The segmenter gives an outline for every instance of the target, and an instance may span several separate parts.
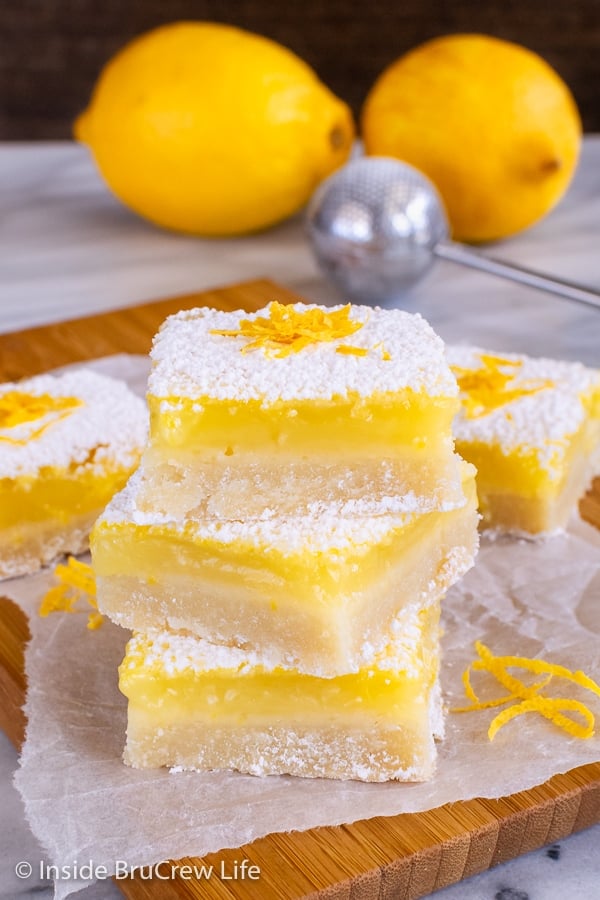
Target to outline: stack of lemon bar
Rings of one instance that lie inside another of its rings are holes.
[[[126,761],[136,767],[228,768],[259,775],[278,773],[373,781],[428,779],[435,766],[435,738],[442,735],[443,721],[438,677],[440,599],[472,564],[478,541],[474,469],[455,455],[451,427],[458,405],[458,387],[445,359],[443,343],[419,315],[359,307],[284,306],[274,303],[254,314],[203,309],[182,312],[168,319],[155,339],[148,395],[151,417],[150,440],[140,468],[96,524],[92,544],[100,610],[134,632],[120,670],[120,688],[129,700]]]

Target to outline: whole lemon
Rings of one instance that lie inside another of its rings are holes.
[[[538,55],[516,44],[484,35],[460,34],[436,38],[407,53],[386,69],[371,89],[362,112],[362,129],[367,154],[393,156],[416,166],[434,182],[444,200],[454,239],[480,243],[512,235],[536,222],[556,204],[568,186],[577,163],[581,137],[581,124],[574,98],[556,72]]]
[[[239,234],[263,228],[291,215],[305,204],[319,182],[347,160],[355,133],[350,109],[321,83],[312,69],[288,49],[266,38],[230,26],[208,22],[179,22],[155,29],[132,41],[107,64],[97,81],[89,106],[75,123],[75,136],[89,146],[101,173],[112,191],[135,212],[168,229],[208,236]]]

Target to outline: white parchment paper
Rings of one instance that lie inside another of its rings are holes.
[[[86,630],[87,615],[56,614],[41,620],[36,611],[51,578],[47,572],[37,576],[0,583],[0,593],[16,600],[29,615],[32,638],[26,654],[28,731],[16,780],[31,827],[56,866],[91,863],[113,873],[117,859],[133,867],[235,847],[269,833],[345,823],[359,819],[432,809],[447,802],[476,797],[497,797],[530,788],[554,775],[600,759],[600,735],[584,742],[566,735],[536,713],[520,717],[502,729],[491,744],[486,731],[495,710],[447,715],[447,737],[440,746],[437,776],[428,784],[368,784],[276,776],[260,778],[232,773],[177,773],[129,770],[121,761],[126,725],[126,702],[117,689],[117,672],[129,633],[106,621],[98,631]],[[481,639],[494,653],[537,656],[586,673],[600,682],[600,534],[577,519],[567,534],[538,543],[509,539],[483,542],[475,568],[449,592],[444,604],[444,645],[442,685],[448,707],[466,705],[460,675],[474,657],[473,642]],[[571,686],[566,693],[584,700],[600,717],[600,698]],[[55,888],[57,900],[84,886],[82,881],[58,880]]]

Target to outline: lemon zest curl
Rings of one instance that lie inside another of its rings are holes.
[[[495,656],[482,642],[475,642],[475,648],[479,657],[468,666],[462,676],[465,694],[471,702],[469,706],[454,708],[452,712],[467,712],[497,707],[513,702],[512,706],[506,708],[495,716],[488,728],[488,737],[491,742],[499,730],[514,718],[529,712],[536,712],[570,735],[580,739],[589,739],[594,735],[595,717],[591,710],[581,701],[564,697],[550,697],[540,692],[555,678],[565,679],[600,696],[600,686],[582,671],[572,671],[563,666],[538,659],[516,656]],[[501,686],[508,690],[508,694],[482,702],[472,686],[471,672],[485,671],[494,676]],[[521,668],[535,675],[544,675],[542,679],[529,685],[507,671],[508,668]],[[579,721],[564,713],[574,713],[584,721]]]
[[[42,419],[47,420],[24,436],[20,435],[16,437],[10,434],[0,433],[0,442],[6,443],[17,446],[24,446],[31,441],[37,439],[50,427],[71,414],[77,407],[82,405],[82,401],[75,397],[63,396],[55,396],[48,394],[31,394],[17,390],[12,390],[0,395],[0,430],[4,431],[14,429],[24,425],[29,425]]]
[[[336,352],[343,355],[368,356],[368,352],[368,348],[357,347],[349,345],[340,345],[336,347]]]
[[[38,612],[41,617],[45,617],[54,612],[61,612],[74,613],[82,611],[78,606],[82,600],[93,610],[88,613],[87,629],[95,630],[102,625],[103,617],[97,607],[95,578],[92,567],[78,560],[74,556],[69,556],[66,563],[57,565],[54,571],[54,575],[58,582],[48,590],[41,602]]]
[[[209,333],[223,336],[248,338],[252,340],[240,349],[243,354],[260,347],[277,358],[282,358],[299,352],[311,344],[332,341],[350,336],[363,327],[363,322],[350,319],[351,304],[336,310],[325,310],[321,308],[309,309],[299,312],[292,306],[273,301],[268,305],[268,317],[259,316],[252,320],[244,319],[239,322],[239,330],[214,329]],[[354,352],[348,350],[339,352]]]
[[[463,396],[462,405],[466,417],[471,419],[484,417],[498,408],[526,396],[554,386],[551,380],[534,379],[518,382],[516,378],[522,366],[522,361],[508,359],[490,354],[480,354],[481,367],[477,369],[465,368],[458,366],[451,366]]]

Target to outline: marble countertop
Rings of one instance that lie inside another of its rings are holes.
[[[269,276],[317,303],[339,302],[335,289],[324,281],[311,257],[300,216],[262,234],[236,239],[208,241],[161,232],[128,212],[106,191],[85,150],[71,143],[0,144],[0,333],[253,278]],[[467,340],[498,351],[516,351],[582,361],[600,367],[600,311],[439,261],[425,280],[408,292],[403,306],[422,313],[447,341]],[[585,140],[580,166],[568,194],[550,215],[530,231],[486,250],[499,258],[600,289],[600,136]],[[443,900],[587,900],[597,894],[600,882],[599,825],[557,844],[518,859],[434,895]],[[38,861],[42,854],[24,821],[19,798],[10,781],[18,757],[6,738],[0,734],[0,899],[52,897],[52,886],[35,877],[19,881],[14,866],[20,860]],[[105,900],[122,896],[111,882],[104,882],[80,895],[88,900]]]

